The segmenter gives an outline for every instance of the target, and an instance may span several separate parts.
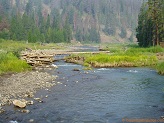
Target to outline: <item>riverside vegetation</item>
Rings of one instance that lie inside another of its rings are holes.
[[[19,42],[19,41],[6,40],[0,39],[0,74],[11,72],[20,72],[27,71],[32,69],[30,65],[29,66],[26,62],[19,59],[20,55],[19,57],[21,51],[27,49],[25,48],[32,49],[51,49],[49,48],[61,49],[62,46],[58,45],[52,44],[41,45],[40,43],[27,43],[24,41]]]
[[[134,45],[122,45],[124,46],[118,45],[110,45],[112,46],[108,46],[103,50],[108,50],[111,52],[108,54],[82,54],[72,55],[66,58],[66,61],[75,63],[82,64],[87,67],[135,67],[148,66],[157,69],[158,73],[163,74],[164,74],[164,68],[163,55],[164,48],[160,47],[160,46],[145,48],[139,48],[138,46]],[[157,54],[159,54],[159,52],[162,57],[158,58]]]

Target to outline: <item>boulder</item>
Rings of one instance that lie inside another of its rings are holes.
[[[26,107],[26,103],[19,100],[14,100],[13,102],[14,106],[21,108],[25,108]]]
[[[74,68],[73,71],[81,71],[77,68]]]

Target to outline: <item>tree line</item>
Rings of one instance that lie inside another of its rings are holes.
[[[108,36],[121,38],[127,40],[133,41],[135,33],[135,28],[137,25],[137,17],[142,0],[102,0],[42,0],[0,0],[0,38],[16,40],[25,40],[31,42],[70,42],[72,39],[83,42],[94,42],[99,43],[101,40],[101,36],[106,35]]]
[[[54,12],[52,15],[46,14],[48,15],[44,15],[42,12],[42,6],[40,2],[40,4],[37,9],[37,10],[34,11],[33,6],[34,6],[34,2],[31,0],[29,0],[25,7],[25,10],[22,16],[20,12],[15,8],[12,9],[13,12],[10,17],[7,18],[7,13],[3,13],[0,19],[0,37],[5,39],[20,40],[24,40],[30,42],[48,42],[46,43],[53,42],[70,42],[72,37],[72,32],[71,27],[69,24],[67,16],[64,21],[61,22],[60,19],[60,15],[58,11],[59,10],[54,10]],[[6,1],[2,1],[2,5],[11,5],[6,3],[8,0]],[[17,1],[18,7],[20,3],[20,1]],[[4,12],[7,12],[6,8],[5,10],[4,8]]]
[[[146,47],[159,45],[161,43],[159,42],[164,42],[164,0],[148,0],[148,1],[143,3],[141,8],[140,11],[138,18],[138,22],[137,33],[136,38],[137,36],[139,46]]]

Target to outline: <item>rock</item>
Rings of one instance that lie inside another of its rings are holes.
[[[35,103],[33,101],[27,101],[27,103],[25,104],[32,105]]]
[[[16,106],[20,108],[25,108],[26,107],[26,103],[19,100],[14,100],[13,102],[14,106]]]
[[[21,110],[22,113],[27,113],[27,114],[31,112],[28,110]]]
[[[63,84],[61,82],[57,82],[57,84]]]
[[[34,96],[33,92],[26,92],[25,97],[31,97],[29,98],[33,97],[34,97]]]
[[[45,90],[48,91],[50,90],[46,88]]]
[[[19,101],[26,103],[28,102],[24,99],[22,99]]]
[[[0,110],[0,114],[4,113],[5,111],[5,110],[1,108]]]
[[[44,102],[41,100],[37,102],[42,103]]]
[[[34,122],[34,119],[30,119],[29,122]]]
[[[50,66],[57,69],[58,67],[59,66],[53,64]]]
[[[39,98],[35,98],[33,99],[41,103],[44,102]]]
[[[9,123],[19,123],[16,121],[9,121]]]
[[[80,70],[76,68],[74,69],[72,70],[74,71],[80,71]]]

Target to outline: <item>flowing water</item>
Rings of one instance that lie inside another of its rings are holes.
[[[48,91],[43,90],[39,91],[36,95],[49,95],[49,97],[43,99],[44,103],[37,103],[34,105],[26,107],[32,112],[26,114],[20,113],[16,111],[8,111],[0,116],[0,121],[6,123],[10,121],[17,121],[14,123],[28,123],[30,119],[34,119],[33,123],[121,123],[124,118],[133,119],[160,119],[160,117],[164,115],[164,94],[163,90],[164,86],[164,76],[160,76],[154,70],[147,68],[105,68],[95,69],[88,71],[83,70],[83,66],[62,62],[64,61],[60,61],[55,63],[59,68],[51,73],[59,76],[57,80],[59,83]],[[75,68],[81,71],[73,71]]]

